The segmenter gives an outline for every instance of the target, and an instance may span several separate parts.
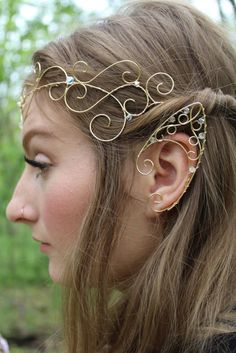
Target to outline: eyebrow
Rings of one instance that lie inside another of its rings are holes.
[[[46,130],[42,130],[38,128],[34,129],[32,129],[27,132],[23,137],[22,143],[24,150],[28,151],[28,147],[31,139],[35,136],[41,136],[39,137],[47,138],[55,136],[52,132]]]

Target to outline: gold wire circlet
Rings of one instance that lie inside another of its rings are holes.
[[[155,143],[164,141],[174,143],[184,150],[189,160],[189,173],[183,191],[176,201],[170,206],[160,210],[154,210],[159,213],[171,209],[177,205],[189,186],[200,164],[205,147],[207,130],[206,115],[203,105],[199,102],[194,102],[180,109],[168,117],[163,123],[158,126],[148,139],[138,154],[136,161],[136,167],[140,174],[144,175],[148,175],[154,170],[154,162],[148,158],[141,162],[144,164],[142,169],[140,165],[140,158],[143,152]],[[192,150],[188,150],[180,143],[167,137],[175,134],[179,129],[188,125],[190,127],[191,135],[189,138],[189,144],[198,148],[196,153]],[[192,162],[197,162],[194,166]],[[150,196],[156,195],[154,194]]]
[[[107,126],[109,128],[113,120],[105,113],[95,115],[90,121],[89,125],[90,133],[98,140],[104,142],[109,142],[114,140],[121,135],[127,123],[134,117],[140,116],[153,106],[160,105],[162,101],[154,99],[150,92],[150,84],[151,80],[158,77],[165,77],[166,81],[159,82],[156,86],[156,91],[159,96],[165,96],[171,94],[174,88],[174,80],[169,74],[162,72],[155,73],[147,79],[145,85],[141,85],[140,79],[142,72],[140,66],[132,60],[126,59],[113,63],[88,80],[79,79],[79,72],[87,73],[89,67],[87,63],[81,60],[76,62],[73,66],[72,71],[72,75],[67,74],[66,70],[62,67],[58,65],[51,66],[42,71],[41,65],[38,61],[35,66],[35,83],[25,85],[29,88],[27,92],[23,91],[19,104],[22,112],[27,97],[35,92],[44,88],[48,90],[49,98],[53,101],[58,101],[63,99],[66,106],[70,111],[77,113],[85,113],[91,110],[108,97],[112,98],[120,106],[123,118],[119,132],[111,138],[104,139],[100,137],[93,131],[93,122],[100,117],[105,117],[108,123]],[[176,205],[186,191],[194,175],[200,164],[202,155],[204,151],[206,139],[206,117],[203,105],[199,102],[195,102],[180,109],[169,117],[159,126],[155,130],[144,145],[137,156],[136,165],[137,170],[143,175],[147,175],[151,173],[154,167],[154,163],[149,159],[144,160],[142,169],[139,164],[141,154],[154,143],[165,141],[171,142],[179,145],[185,152],[189,160],[189,176],[186,182],[184,191],[175,203],[169,207],[161,210],[160,212],[170,209]],[[124,83],[109,91],[101,87],[94,84],[95,80],[108,70],[120,64],[125,64],[132,67],[133,71],[127,70],[122,72],[121,78]],[[130,87],[134,87],[143,92],[146,102],[143,109],[138,113],[129,112],[127,105],[128,102],[136,103],[136,100],[132,98],[127,98],[123,103],[117,98],[116,93]],[[88,88],[97,90],[103,93],[103,97],[86,109],[73,108],[68,101],[69,94],[72,88],[78,88],[78,105],[81,100],[86,99]],[[198,151],[196,155],[191,151],[187,151],[182,144],[167,137],[175,134],[177,129],[189,124],[192,134],[189,138],[190,145],[197,147]],[[57,69],[64,77],[64,79],[40,85],[42,79],[49,71]],[[63,93],[59,96],[53,95],[53,88],[63,86]],[[159,88],[164,85],[168,85],[162,90]],[[83,88],[83,95],[80,94],[80,88]],[[134,78],[130,79],[131,74],[134,74]],[[197,162],[194,167],[193,162]],[[82,70],[78,69],[82,66]],[[23,117],[21,123],[23,125]]]
[[[123,120],[119,132],[114,137],[106,139],[100,137],[94,132],[93,127],[94,121],[100,117],[106,118],[108,123],[107,126],[109,128],[113,120],[105,113],[95,115],[91,120],[89,126],[91,134],[98,140],[104,142],[113,141],[121,135],[128,121],[132,120],[132,118],[140,116],[148,110],[151,106],[160,104],[163,102],[154,99],[150,92],[150,81],[158,76],[167,78],[165,82],[161,81],[156,86],[157,94],[161,96],[169,95],[173,91],[174,85],[174,80],[169,74],[162,72],[155,73],[148,78],[144,86],[141,84],[140,80],[142,72],[140,66],[132,60],[124,60],[118,61],[112,64],[87,81],[79,79],[79,66],[83,68],[80,72],[87,73],[89,67],[87,63],[81,60],[76,62],[73,66],[72,75],[68,75],[64,68],[58,65],[49,67],[42,71],[41,64],[37,62],[34,70],[36,77],[34,84],[29,84],[25,85],[30,88],[28,93],[23,92],[19,104],[22,110],[25,103],[26,97],[43,88],[47,88],[49,91],[49,96],[51,100],[56,101],[63,99],[66,106],[70,111],[77,113],[85,113],[91,110],[107,98],[110,97],[116,101],[120,107],[123,116]],[[93,84],[94,80],[98,78],[108,70],[119,64],[125,64],[125,63],[133,68],[133,73],[128,70],[124,71],[121,76],[123,83],[110,91],[108,91],[103,88]],[[89,88],[95,89],[103,93],[105,95],[88,108],[82,110],[73,108],[68,101],[68,96],[72,88],[82,88],[84,93],[77,96],[79,106],[79,100],[85,99]],[[115,95],[118,91],[129,87],[134,87],[142,91],[146,99],[146,103],[143,109],[138,113],[132,113],[127,110],[127,102],[137,102],[132,98],[128,98],[122,103]],[[57,69],[64,75],[64,80],[40,85],[40,81],[49,71]],[[62,96],[57,97],[53,94],[53,89],[59,86],[65,86]],[[169,84],[169,88],[162,90],[159,88],[165,84]],[[128,76],[135,73],[135,78],[130,80]],[[23,117],[21,122],[23,124]]]

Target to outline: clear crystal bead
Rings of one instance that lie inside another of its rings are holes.
[[[66,82],[68,85],[73,83],[74,81],[74,77],[72,76],[67,76]]]
[[[127,122],[128,121],[131,121],[133,117],[132,114],[128,113],[126,117]]]
[[[198,119],[198,122],[201,124],[203,124],[205,121],[206,120],[202,117]]]
[[[173,122],[175,122],[175,118],[176,117],[172,116],[169,118],[169,122],[175,123]]]
[[[184,108],[183,111],[184,114],[188,114],[190,110],[189,108]]]
[[[134,84],[137,88],[140,84],[140,83],[137,79],[134,83]]]
[[[150,143],[155,143],[157,141],[155,137],[153,135],[150,139]]]
[[[189,168],[189,172],[192,173],[193,173],[197,170],[196,169],[194,166],[190,166]]]
[[[199,139],[205,139],[205,134],[206,133],[202,132],[198,135]]]

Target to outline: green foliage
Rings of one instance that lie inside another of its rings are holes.
[[[17,287],[22,288],[27,284],[37,285],[39,283],[45,283],[49,281],[47,267],[48,260],[47,257],[39,252],[39,245],[33,242],[29,230],[22,226],[19,227],[13,226],[11,234],[9,235],[2,234],[0,238],[1,259],[0,274],[0,286],[3,284],[8,287],[19,286]]]
[[[55,330],[60,318],[58,307],[59,307],[59,299],[58,290],[54,287],[45,285],[44,287],[34,286],[36,287],[26,286],[23,290],[20,288],[1,288],[2,296],[0,300],[1,316],[5,318],[0,324],[0,331],[4,336],[9,338],[17,336],[18,338],[22,338],[26,336],[37,337],[46,337]],[[46,320],[44,319],[46,314]]]
[[[59,353],[58,349],[55,351],[56,337],[59,341],[60,327],[60,312],[59,308],[60,304],[58,288],[50,285],[44,286],[26,286],[23,288],[1,288],[0,306],[1,318],[5,318],[0,321],[0,331],[3,336],[7,338],[12,352],[41,352],[43,348],[48,348],[47,352],[53,353],[57,351]],[[25,341],[24,347],[22,349],[16,346],[16,344],[23,345],[24,341]],[[58,335],[54,333],[58,331]]]

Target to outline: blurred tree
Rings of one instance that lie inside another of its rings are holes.
[[[108,0],[108,3],[111,8],[116,8],[120,6],[127,1],[123,0]]]
[[[221,0],[216,0],[217,2],[218,7],[222,22],[226,23],[228,19],[224,11],[223,1]],[[233,10],[234,18],[236,21],[236,4],[235,0],[228,0],[228,1],[231,5]]]
[[[234,0],[229,0],[229,1],[231,4],[233,8],[235,20],[236,18],[236,1]]]
[[[221,0],[217,0],[217,4],[218,6],[219,12],[222,22],[226,22],[226,17],[224,13],[222,5],[222,1]]]

